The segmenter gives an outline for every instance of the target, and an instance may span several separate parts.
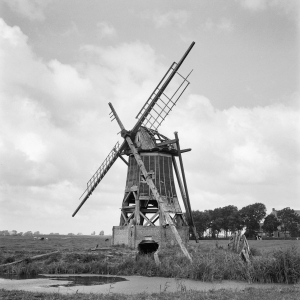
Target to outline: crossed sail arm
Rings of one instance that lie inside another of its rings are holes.
[[[183,77],[177,72],[185,59],[193,47],[195,43],[194,41],[189,47],[181,59],[178,63],[173,63],[154,91],[148,99],[143,107],[137,116],[138,120],[139,119],[131,131],[133,133],[137,132],[141,125],[147,126],[149,128],[156,130],[160,126],[162,122],[169,113],[180,97],[189,83],[186,78]],[[183,78],[183,82],[180,86],[171,97],[166,96],[165,91],[171,81],[176,74]],[[178,92],[182,86],[186,86],[178,94]],[[164,101],[163,97],[167,97]],[[176,99],[176,94],[178,96]]]
[[[117,142],[106,158],[94,174],[87,183],[87,187],[86,189],[80,198],[84,197],[82,201],[73,214],[72,217],[74,217],[81,207],[91,195],[95,189],[115,162],[124,148],[126,144],[125,140],[120,147],[119,142]]]
[[[136,117],[137,120],[142,117],[146,111],[146,115],[141,125],[150,129],[157,130],[160,125],[171,111],[183,93],[190,83],[187,79],[191,73],[191,71],[186,78],[182,76],[177,72],[176,75],[181,78],[181,82],[177,88],[175,89],[162,90],[164,85],[164,83],[171,74],[177,64],[174,62],[169,69],[153,92],[148,99]],[[154,105],[150,106],[153,101]],[[156,99],[154,98],[160,94]]]

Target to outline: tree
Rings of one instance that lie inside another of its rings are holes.
[[[283,230],[285,233],[286,235],[287,231],[289,231],[291,236],[298,236],[298,235],[300,232],[299,227],[300,229],[300,217],[294,210],[289,208],[289,207],[284,208],[284,209],[277,211],[277,216],[280,221],[282,225]]]
[[[228,218],[228,227],[229,231],[234,232],[238,230],[242,230],[244,228],[245,224],[243,219],[239,211],[235,211],[237,212],[233,212]]]
[[[200,211],[196,210],[198,211],[192,211],[192,214],[196,229],[200,237],[202,237],[204,236],[204,232],[209,228],[210,220],[210,216],[208,211],[203,211],[205,212]]]
[[[265,218],[263,226],[262,225],[263,230],[270,234],[274,233],[273,232],[278,230],[278,228],[277,228],[281,223],[276,217],[275,215],[271,214]]]
[[[226,238],[228,235],[228,231],[236,231],[237,226],[238,227],[236,223],[237,221],[236,214],[238,211],[237,207],[232,205],[229,205],[222,208],[221,207],[222,213],[222,218],[223,220],[222,227],[226,234]]]
[[[250,237],[253,237],[260,228],[260,221],[265,217],[266,213],[266,208],[264,204],[260,203],[255,203],[242,208],[239,212],[244,224],[245,224],[246,228],[246,235]]]

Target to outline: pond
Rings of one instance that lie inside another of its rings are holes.
[[[213,282],[206,282],[184,279],[156,277],[132,276],[115,276],[105,275],[83,274],[65,274],[61,275],[55,274],[42,274],[34,278],[27,279],[21,278],[0,278],[0,289],[34,291],[65,294],[80,293],[121,293],[126,294],[149,293],[171,292],[193,290],[205,291],[223,289],[228,289],[241,290],[247,288],[258,288],[287,287],[287,285],[279,284],[250,284],[246,282],[229,281]]]
[[[59,275],[59,276],[43,274],[35,275],[20,275],[4,274],[0,274],[0,278],[4,279],[15,280],[23,280],[45,278],[49,279],[53,281],[64,281],[63,283],[61,282],[58,284],[50,284],[49,287],[56,287],[63,286],[67,287],[76,286],[89,286],[94,285],[111,284],[122,281],[128,281],[125,278],[116,276],[104,276],[98,275],[86,276],[74,275],[76,276],[68,275]]]

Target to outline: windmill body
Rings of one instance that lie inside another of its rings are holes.
[[[177,150],[176,145],[172,144],[159,146],[168,139],[156,131],[141,127],[135,137],[135,144],[148,173],[151,177],[163,200],[164,200],[167,211],[172,214],[176,214],[176,221],[181,225],[187,225],[184,221],[175,186],[172,158],[177,154]],[[159,209],[158,204],[144,178],[134,157],[129,149],[124,151],[129,155],[127,177],[125,189],[125,193],[122,205],[122,210],[120,222],[120,226],[127,225],[132,219],[135,225],[161,225],[163,222],[161,214],[159,214]]]
[[[122,203],[120,221],[119,226],[114,226],[113,231],[113,243],[118,244],[122,243],[130,245],[133,248],[137,248],[140,243],[147,238],[152,240],[163,246],[175,243],[175,239],[169,227],[166,222],[158,204],[138,165],[136,160],[128,147],[124,150],[124,154],[128,156],[128,166],[124,197]],[[149,129],[141,126],[134,138],[134,143],[149,175],[150,175],[165,204],[165,211],[171,215],[173,220],[182,239],[186,243],[189,238],[189,227],[183,215],[179,202],[175,185],[175,180],[173,168],[173,162],[178,154],[177,144],[167,143],[171,140],[154,130]],[[127,238],[128,242],[124,242]]]
[[[111,118],[116,120],[121,129],[121,136],[125,139],[122,144],[117,143],[87,184],[87,188],[82,195],[83,199],[73,215],[74,216],[90,196],[117,159],[121,158],[127,166],[127,176],[121,208],[121,213],[119,226],[113,226],[113,244],[124,244],[134,248],[140,248],[146,245],[148,250],[154,245],[156,247],[161,246],[179,244],[184,254],[191,260],[185,246],[189,239],[190,228],[197,240],[197,236],[193,220],[181,154],[191,149],[181,150],[177,131],[174,139],[170,139],[158,132],[158,128],[173,108],[189,84],[187,78],[178,73],[179,68],[195,43],[193,42],[182,58],[178,63],[173,63],[146,102],[136,117],[138,121],[131,131],[126,130],[115,110],[111,103],[108,103],[112,111]],[[185,218],[182,212],[175,187],[175,177],[176,177],[186,213]],[[182,80],[175,90],[168,90],[171,81],[175,75]],[[180,163],[180,169],[177,165],[176,156]],[[123,158],[128,155],[128,159]]]

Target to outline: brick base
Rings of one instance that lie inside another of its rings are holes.
[[[161,248],[168,246],[166,245],[174,246],[177,242],[169,226],[164,227],[162,226],[148,226],[132,225],[127,226],[114,226],[112,230],[113,232],[112,245],[117,245],[124,244],[128,246],[133,249],[137,249],[140,242],[150,237],[159,244]],[[187,244],[189,240],[189,226],[184,226],[176,228],[184,244]]]

